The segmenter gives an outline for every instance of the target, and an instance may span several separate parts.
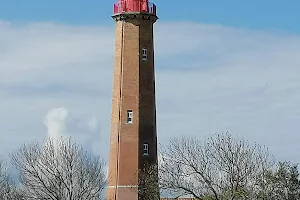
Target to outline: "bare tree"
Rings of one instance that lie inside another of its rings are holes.
[[[264,173],[273,167],[273,160],[266,149],[258,145],[251,145],[247,142],[241,139],[233,139],[229,133],[221,134],[216,134],[202,141],[196,138],[190,138],[184,137],[171,139],[169,145],[162,147],[161,152],[163,156],[163,161],[160,167],[160,185],[163,189],[168,190],[179,197],[186,195],[190,195],[197,199],[227,200],[256,199],[258,191],[262,188],[257,186],[263,181]]]
[[[160,198],[160,194],[158,180],[158,165],[156,164],[145,164],[144,168],[140,170],[139,170],[138,174],[139,180],[139,193],[140,199],[147,200],[159,200]]]
[[[6,166],[3,160],[1,158],[0,161],[0,199],[8,200],[9,199],[15,199],[15,200],[19,199],[17,193],[17,189],[9,174]]]
[[[276,166],[274,170],[267,173],[267,175],[264,180],[268,187],[263,190],[260,191],[258,195],[258,199],[271,200],[296,200],[300,199],[300,182],[298,169],[297,164],[293,164],[289,162],[279,162]]]
[[[5,196],[6,196],[8,191],[7,191],[9,187],[8,182],[8,178],[5,166],[4,167],[4,162],[1,158],[0,161],[0,197]]]
[[[12,162],[19,172],[19,179],[21,184],[20,189],[25,199],[54,200],[98,200],[105,186],[106,180],[105,182],[104,164],[102,160],[89,154],[80,146],[75,143],[72,143],[70,138],[55,140],[48,138],[42,146],[36,142],[28,145],[25,144],[19,148],[16,152],[12,154]]]

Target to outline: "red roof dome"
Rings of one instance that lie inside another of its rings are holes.
[[[118,2],[114,4],[114,14],[116,14],[128,12],[142,12],[146,13],[155,14],[156,16],[156,8],[155,4],[147,2],[149,1],[147,0],[119,0]]]

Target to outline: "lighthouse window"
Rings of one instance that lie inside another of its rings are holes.
[[[148,49],[144,48],[142,50],[142,60],[147,60],[147,50]]]
[[[129,124],[133,123],[133,119],[131,118],[133,118],[133,114],[132,110],[127,110],[127,123],[131,123]]]
[[[144,143],[143,146],[143,154],[144,156],[148,156],[149,154],[149,147],[148,143]]]

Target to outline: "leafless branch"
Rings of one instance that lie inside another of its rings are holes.
[[[96,200],[100,199],[100,195],[105,186],[104,162],[98,158],[90,155],[80,146],[76,143],[72,143],[70,138],[55,140],[48,138],[43,145],[40,145],[36,142],[29,145],[25,144],[18,149],[12,156],[12,163],[18,170],[20,175],[21,189],[25,199],[74,200]]]
[[[271,157],[266,149],[257,145],[251,145],[247,142],[241,139],[234,138],[228,133],[216,134],[202,141],[196,138],[192,138],[184,137],[171,139],[169,145],[162,147],[163,163],[160,167],[160,184],[164,189],[168,189],[179,196],[190,195],[197,199],[201,199],[209,197],[214,200],[229,199],[233,200],[238,199],[253,199],[257,191],[257,184],[262,181],[263,174],[272,167]]]

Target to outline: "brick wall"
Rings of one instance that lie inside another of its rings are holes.
[[[120,14],[113,17],[116,21],[116,30],[115,51],[112,104],[110,145],[109,166],[109,173],[107,195],[107,199],[114,199],[116,192],[116,188],[112,186],[118,185],[117,192],[117,199],[126,200],[137,200],[138,171],[146,161],[152,162],[156,162],[157,158],[156,118],[155,95],[154,60],[153,37],[153,24],[156,20],[156,16],[145,14],[130,14]],[[127,110],[133,110],[133,124],[126,124],[127,114]],[[146,141],[149,145],[149,156],[143,156],[143,143]],[[141,49],[147,47],[147,61],[141,60]]]

